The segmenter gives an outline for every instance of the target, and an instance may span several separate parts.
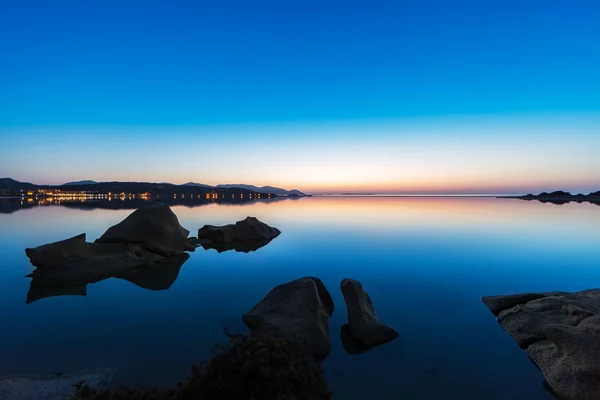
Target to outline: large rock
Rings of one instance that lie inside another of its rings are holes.
[[[342,293],[346,302],[348,318],[348,331],[355,343],[353,348],[365,350],[392,341],[398,337],[398,332],[378,320],[370,297],[364,290],[360,282],[350,279],[343,279],[340,285]],[[348,339],[344,340],[348,344]],[[346,345],[347,350],[350,347]]]
[[[198,239],[209,239],[215,243],[220,244],[228,244],[240,242],[258,242],[272,239],[278,236],[280,232],[277,228],[273,228],[254,217],[248,217],[245,219],[232,224],[222,226],[206,225],[199,229],[198,234]]]
[[[188,237],[189,231],[180,225],[177,217],[167,205],[160,203],[154,203],[140,208],[132,213],[124,220],[118,224],[109,228],[100,238],[96,240],[96,243],[115,243],[138,244],[152,252],[166,257],[186,251],[193,251],[195,248],[188,243]]]
[[[111,244],[100,244],[86,242],[86,235],[84,233],[71,238],[32,248],[25,249],[26,254],[33,265],[41,269],[52,269],[58,279],[62,279],[61,274],[65,273],[69,275],[81,273],[82,275],[95,274],[100,271],[109,272],[157,261],[164,258],[163,256],[150,252],[138,244],[127,244],[123,243]]]
[[[498,321],[501,325],[526,352],[533,362],[539,367],[552,391],[565,400],[600,400],[600,288],[572,293],[558,292],[531,294],[520,297],[517,303],[518,295],[482,297],[483,302],[498,316]],[[505,297],[505,309],[498,312],[496,306],[502,302]]]
[[[314,358],[320,360],[324,359],[330,351],[329,330],[329,319],[334,310],[334,304],[328,291],[320,279],[312,277],[304,277],[275,287],[257,304],[242,317],[243,322],[250,328],[252,335],[263,335],[295,341],[302,341]]]

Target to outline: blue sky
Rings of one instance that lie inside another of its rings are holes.
[[[583,190],[600,185],[600,165],[592,149],[600,150],[600,3],[593,1],[310,1],[32,1],[23,0],[0,4],[0,151],[0,175],[43,183],[77,179],[230,182],[298,186],[306,190],[333,188],[366,188],[371,181],[373,189],[385,191],[514,190],[563,186]],[[460,159],[452,147],[464,148],[494,163],[479,162],[477,180],[472,175],[473,165]],[[525,177],[513,175],[515,149],[527,149],[526,143],[540,144],[516,158]],[[269,171],[268,159],[276,160],[286,176]],[[463,177],[450,185],[443,171],[450,170]],[[416,161],[408,166],[398,162],[409,154]],[[163,152],[164,163],[149,162]],[[503,177],[495,188],[483,184]],[[512,146],[491,145],[509,140]],[[322,170],[330,172],[326,180],[319,174]],[[29,155],[27,164],[21,161],[24,152]],[[431,172],[419,175],[418,168]]]

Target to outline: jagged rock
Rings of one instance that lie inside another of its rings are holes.
[[[116,370],[115,369],[94,369],[81,371],[73,373],[64,373],[52,375],[10,375],[0,377],[0,399],[5,400],[64,400],[76,394],[76,385],[86,384],[93,389],[103,389],[107,387],[115,374]]]
[[[343,279],[340,285],[342,293],[346,302],[348,317],[348,330],[355,342],[354,348],[365,350],[392,341],[398,337],[398,332],[378,320],[370,297],[364,290],[360,282],[350,279]]]
[[[167,257],[179,253],[186,251],[193,251],[195,248],[188,243],[188,237],[189,231],[180,225],[177,217],[167,205],[160,203],[154,203],[140,208],[132,213],[124,220],[118,224],[109,228],[95,243],[114,243],[139,244],[151,252]]]
[[[552,293],[526,293],[522,294],[507,295],[493,296],[487,296],[482,298],[482,300],[494,315],[498,316],[501,311],[511,308],[519,304],[524,304],[531,300],[535,300],[547,296]],[[560,294],[558,293],[566,294],[563,292],[551,292],[554,294]]]
[[[531,359],[542,371],[551,390],[564,400],[600,400],[600,288],[573,293],[557,292],[530,294],[521,297],[519,302],[515,303],[516,295],[506,296],[491,296],[482,298],[485,304],[500,304],[506,297],[505,308],[498,313],[498,321],[501,325],[526,352]],[[495,313],[499,309],[490,307],[491,311]]]
[[[164,257],[150,252],[139,245],[129,245],[124,243],[112,244],[100,244],[86,242],[86,235],[85,233],[60,241],[32,248],[25,249],[26,254],[33,265],[41,269],[47,269],[52,268],[58,279],[62,279],[61,274],[71,275],[76,274],[81,274],[85,275],[90,272],[94,273],[98,270],[105,271],[112,271],[135,266],[163,259]]]
[[[280,232],[277,228],[273,228],[254,217],[248,217],[245,219],[232,224],[222,226],[206,225],[198,230],[198,239],[209,239],[218,244],[229,244],[238,242],[270,240],[278,236]]]
[[[270,336],[295,341],[299,340],[304,342],[308,350],[316,359],[321,360],[327,356],[330,350],[329,331],[329,319],[334,310],[334,304],[330,294],[320,279],[312,277],[304,277],[275,287],[257,304],[242,317],[243,322],[250,328],[251,334]]]

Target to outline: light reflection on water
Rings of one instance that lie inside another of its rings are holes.
[[[201,225],[230,223],[251,215],[280,229],[283,234],[256,252],[244,253],[197,250],[183,266],[169,290],[149,291],[121,279],[109,279],[88,285],[87,296],[50,297],[24,304],[30,281],[22,277],[32,270],[23,249],[85,233],[93,241],[109,227],[125,218],[132,210],[74,209],[57,206],[26,209],[0,216],[0,280],[2,284],[0,318],[5,322],[0,341],[0,373],[51,373],[101,366],[118,367],[118,379],[131,384],[171,384],[186,374],[189,364],[207,356],[212,343],[223,339],[219,329],[226,323],[234,330],[244,330],[239,317],[275,285],[298,277],[312,275],[322,278],[337,305],[330,324],[332,351],[324,365],[336,399],[364,398],[457,399],[551,399],[542,387],[543,378],[480,302],[481,295],[530,291],[577,290],[595,287],[600,280],[599,207],[589,204],[554,205],[515,200],[480,198],[315,197],[275,202],[235,205],[173,206],[173,210],[192,235]],[[338,334],[347,317],[338,283],[347,276],[361,281],[372,298],[379,317],[400,332],[400,339],[359,356],[345,354]]]

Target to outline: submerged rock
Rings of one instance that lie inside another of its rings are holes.
[[[254,217],[249,217],[233,224],[222,226],[206,225],[199,229],[198,234],[198,239],[208,239],[217,244],[229,244],[239,242],[247,242],[251,241],[255,242],[273,239],[279,235],[280,231],[276,228],[271,227]]]
[[[188,239],[189,231],[180,225],[177,217],[167,205],[160,203],[154,203],[140,208],[132,213],[124,220],[118,224],[109,228],[95,243],[110,243],[139,244],[149,251],[166,257],[186,251],[193,251],[194,247],[188,243]]]
[[[0,377],[0,399],[5,400],[65,400],[76,394],[76,387],[82,385],[86,385],[93,389],[98,390],[106,388],[111,381],[116,370],[112,369],[93,369],[70,373],[63,373],[51,375],[10,375]]]
[[[320,360],[324,359],[330,351],[329,330],[329,319],[334,310],[334,304],[330,294],[320,279],[312,277],[304,277],[275,287],[257,304],[242,317],[243,322],[250,328],[252,334],[269,336],[294,341],[302,341],[307,349],[314,358]]]
[[[342,341],[347,343],[345,347],[350,349],[351,354],[357,354],[379,345],[392,341],[398,337],[398,332],[378,320],[376,313],[371,300],[367,292],[365,292],[360,282],[350,279],[343,279],[340,285],[346,303],[349,323],[347,331],[355,342],[350,346],[348,336]]]
[[[522,295],[494,296],[482,297],[483,301],[493,313],[498,315],[498,321],[541,370],[551,390],[564,400],[600,400],[600,288],[574,293],[556,292]],[[498,309],[489,306],[498,304],[504,300],[505,309],[497,313]]]

